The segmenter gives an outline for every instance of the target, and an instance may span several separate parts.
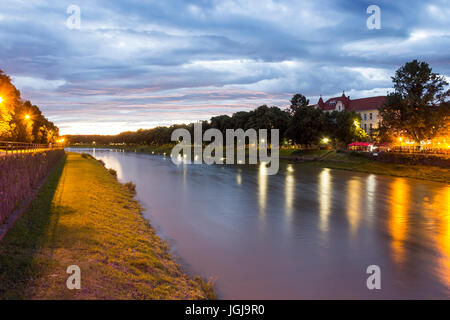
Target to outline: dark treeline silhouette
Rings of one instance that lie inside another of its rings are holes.
[[[309,101],[302,95],[296,94],[291,101],[291,105],[287,110],[283,110],[276,106],[270,107],[263,105],[251,111],[243,111],[237,112],[230,116],[226,115],[215,116],[208,121],[202,121],[202,131],[212,128],[218,129],[225,135],[227,129],[256,129],[268,129],[270,139],[270,129],[279,129],[281,143],[297,144],[305,146],[317,145],[324,137],[335,143],[346,143],[367,138],[362,129],[355,125],[355,121],[360,122],[360,116],[354,112],[345,111],[328,113],[309,105]],[[161,145],[173,143],[171,139],[171,134],[175,129],[184,128],[191,132],[193,138],[194,124],[187,124],[173,125],[169,127],[158,127],[150,129],[142,129],[133,132],[129,131],[114,135],[71,135],[65,136],[71,144],[90,144],[95,143],[101,145],[115,143],[146,145]]]
[[[40,109],[29,101],[24,101],[21,99],[20,92],[12,83],[10,77],[5,74],[0,69],[0,140],[23,142],[44,143],[53,143],[59,135],[59,129],[54,124],[44,117]]]

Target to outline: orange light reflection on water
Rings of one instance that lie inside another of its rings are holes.
[[[439,266],[439,270],[438,274],[442,281],[450,288],[450,187],[446,187],[442,192],[435,196],[432,204],[434,213],[438,218],[439,216],[435,239],[441,252],[441,256],[438,260]]]
[[[391,245],[394,260],[399,264],[403,263],[405,258],[405,242],[407,239],[408,227],[407,222],[407,218],[409,203],[409,187],[406,181],[402,178],[398,178],[391,184],[390,197],[389,201],[391,210],[388,225],[392,240]]]
[[[347,204],[347,208],[346,212],[350,226],[351,236],[355,236],[358,228],[361,217],[361,197],[362,183],[358,178],[354,178],[348,182],[347,191],[347,198],[346,200]]]

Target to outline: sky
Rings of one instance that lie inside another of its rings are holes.
[[[450,80],[450,0],[416,1],[344,1],[328,0],[306,1],[268,0],[246,1],[242,0],[152,1],[133,0],[121,1],[84,1],[2,0],[0,15],[0,69],[12,77],[23,98],[39,106],[45,115],[59,127],[61,134],[115,134],[123,131],[209,119],[213,116],[253,109],[263,104],[286,107],[293,94],[302,93],[315,104],[321,94],[325,98],[341,95],[343,91],[352,98],[383,95],[392,90],[392,77],[397,68],[406,62],[416,59],[428,62],[434,70]],[[372,4],[380,8],[380,28],[368,28],[367,20],[375,12],[367,10]]]

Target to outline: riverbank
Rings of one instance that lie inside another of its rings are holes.
[[[211,286],[200,279],[186,275],[179,264],[170,253],[168,245],[155,232],[149,224],[141,215],[141,207],[133,198],[132,192],[126,188],[96,160],[73,153],[68,153],[66,160],[57,167],[42,187],[28,209],[0,243],[0,299],[200,299],[215,298]],[[69,290],[65,284],[69,276],[66,272],[69,265],[78,265],[81,270],[81,290]]]
[[[280,152],[280,158],[286,161],[295,162],[305,166],[316,166],[334,169],[346,170],[360,172],[399,177],[405,177],[417,179],[448,183],[450,182],[450,170],[434,166],[414,165],[408,165],[382,162],[371,160],[357,153],[340,153],[333,150],[323,150],[291,151],[287,150]]]
[[[280,155],[281,160],[298,163],[305,166],[312,166],[368,173],[391,176],[412,178],[417,179],[448,183],[450,182],[450,170],[433,166],[415,165],[408,165],[380,162],[368,159],[357,154],[347,153],[340,153],[334,150],[305,150],[287,149],[281,148]],[[103,146],[86,145],[84,146],[74,146],[72,147],[97,148],[110,148],[139,153],[162,154],[170,155],[173,145],[151,146],[144,146],[122,145],[111,146],[107,145]]]

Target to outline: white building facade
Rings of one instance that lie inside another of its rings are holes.
[[[315,106],[327,112],[348,110],[349,111],[355,111],[361,115],[361,122],[360,124],[361,128],[365,130],[368,135],[372,134],[372,130],[378,128],[380,120],[379,109],[382,107],[386,100],[386,96],[379,96],[356,99],[351,99],[343,93],[342,96],[328,99],[324,102],[321,97]]]

